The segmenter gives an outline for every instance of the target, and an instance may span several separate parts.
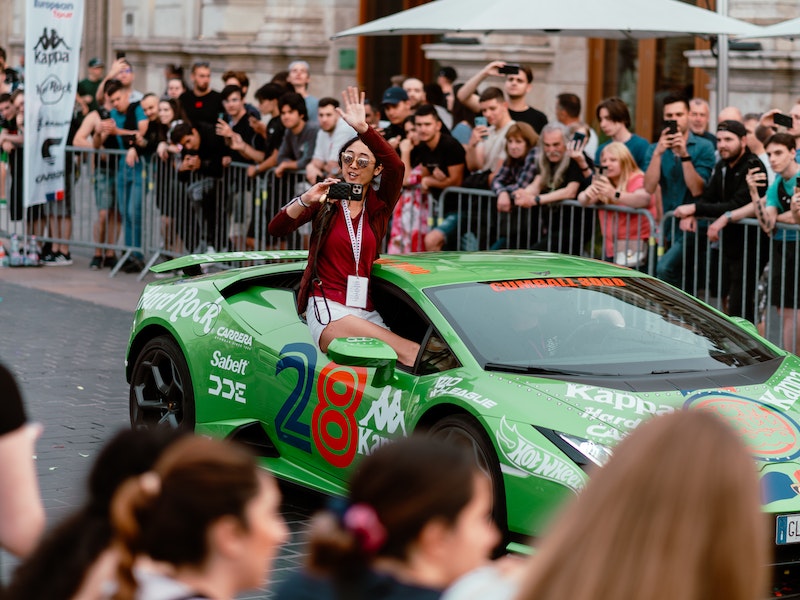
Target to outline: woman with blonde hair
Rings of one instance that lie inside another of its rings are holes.
[[[714,414],[703,410],[689,410],[658,417],[646,422],[620,443],[608,464],[594,474],[588,485],[558,519],[531,560],[517,600],[561,600],[568,597],[584,600],[707,600],[714,597],[729,600],[757,600],[765,597],[769,539],[766,518],[761,511],[760,488],[754,461],[736,431]]]
[[[280,493],[272,477],[258,466],[254,457],[243,448],[230,442],[191,436],[175,442],[162,455],[151,470],[122,484],[112,500],[111,514],[119,556],[119,568],[117,600],[188,600],[196,598],[231,600],[239,593],[262,585],[278,548],[286,540],[288,529],[278,513]],[[132,569],[140,558],[155,561],[159,569]]]
[[[578,201],[585,205],[614,205],[637,209],[646,208],[657,221],[657,214],[655,196],[644,190],[644,174],[639,168],[627,147],[622,142],[611,142],[603,148],[601,153],[600,174],[593,176],[591,185],[578,195]],[[647,241],[652,234],[649,220],[643,216],[612,211],[600,211],[600,224],[604,239],[603,249],[606,260],[630,267],[644,267],[647,255]]]

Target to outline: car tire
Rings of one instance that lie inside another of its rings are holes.
[[[147,429],[163,426],[192,432],[195,424],[195,403],[191,378],[187,363],[179,346],[170,336],[159,336],[147,342],[138,356],[132,371],[129,397],[131,426],[135,429]]]
[[[508,531],[506,513],[506,501],[503,481],[497,457],[493,447],[486,433],[474,419],[465,415],[450,415],[438,421],[429,428],[428,433],[435,438],[462,445],[469,449],[479,470],[489,478],[492,487],[493,497],[492,515],[495,522],[502,535],[503,540],[502,544],[504,547],[508,537]]]

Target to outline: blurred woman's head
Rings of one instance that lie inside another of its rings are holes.
[[[506,153],[508,157],[514,160],[524,159],[527,155],[538,143],[539,137],[535,130],[528,124],[524,122],[514,122],[508,129],[505,136],[506,142]]]
[[[161,123],[168,126],[178,120],[184,120],[184,113],[179,101],[171,98],[163,98],[159,101],[158,108],[158,118]]]
[[[604,147],[601,153],[601,157],[600,164],[604,167],[606,176],[616,185],[624,187],[631,176],[640,171],[631,153],[625,144],[620,142],[611,142]]]
[[[754,600],[766,596],[764,587],[768,557],[768,532],[760,501],[760,488],[754,462],[736,431],[714,414],[700,410],[690,410],[657,417],[645,423],[619,444],[608,464],[595,472],[580,496],[553,525],[532,562],[519,600],[560,600],[566,596],[590,600],[614,598],[648,598],[652,600],[705,600],[712,597],[730,600]]]
[[[338,518],[328,515],[317,519],[311,541],[311,567],[340,574],[369,565],[376,566],[385,561],[408,565],[423,560],[435,575],[425,583],[431,586],[444,588],[458,577],[485,562],[499,539],[499,533],[491,520],[492,492],[490,482],[477,468],[470,454],[460,447],[424,436],[412,436],[382,446],[363,460],[354,473],[350,484],[349,507]]]
[[[136,587],[131,572],[134,558],[140,554],[171,565],[179,572],[182,567],[197,572],[224,563],[227,581],[236,592],[261,585],[277,549],[287,536],[287,528],[278,513],[280,495],[274,480],[256,465],[255,458],[244,449],[228,442],[197,437],[187,437],[171,446],[157,462],[152,470],[123,484],[113,501],[112,518],[119,541],[124,553],[120,571],[120,598],[129,598]]]

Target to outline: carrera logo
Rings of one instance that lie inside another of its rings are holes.
[[[216,332],[216,338],[240,346],[252,347],[252,336],[236,330],[220,326]]]
[[[223,356],[222,352],[218,351],[214,351],[213,356],[210,362],[211,366],[220,368],[220,369],[241,375],[245,375],[249,360],[244,359],[234,360],[231,355]]]

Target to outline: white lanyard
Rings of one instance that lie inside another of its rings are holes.
[[[341,203],[350,239],[356,266],[356,276],[358,276],[359,270],[359,264],[362,245],[362,238],[364,218],[364,207],[362,207],[361,216],[358,227],[357,233],[354,232],[348,204],[346,200],[342,199]]]

